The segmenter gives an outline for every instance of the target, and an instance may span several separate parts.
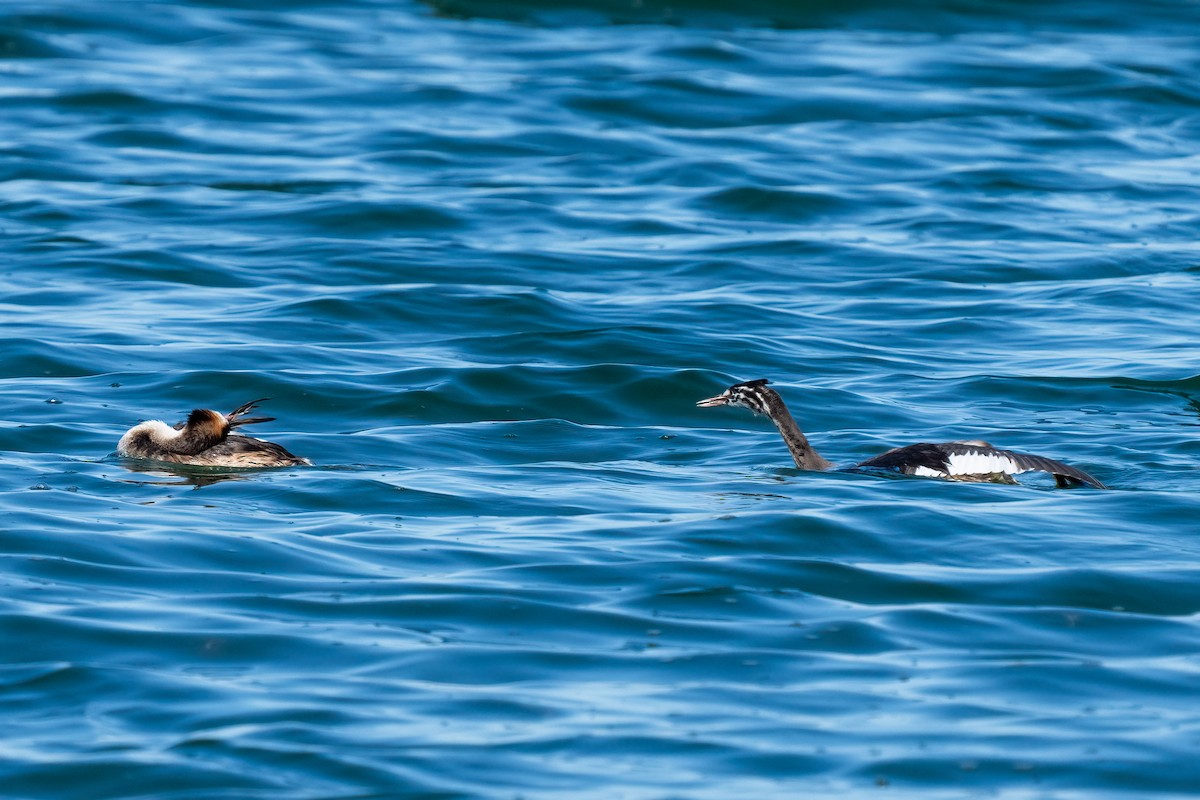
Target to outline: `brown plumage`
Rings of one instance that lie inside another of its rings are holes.
[[[201,466],[248,467],[274,467],[312,464],[309,460],[294,455],[278,444],[231,432],[237,427],[271,421],[272,417],[244,417],[266,398],[242,404],[227,415],[209,409],[194,409],[185,422],[170,426],[159,420],[150,420],[136,425],[123,435],[117,447],[118,454],[127,457]]]

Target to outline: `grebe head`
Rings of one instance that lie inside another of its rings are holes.
[[[208,409],[195,409],[189,414],[183,429],[193,436],[201,436],[220,440],[226,436],[230,428],[230,424],[226,417],[218,412]]]
[[[698,407],[712,407],[726,405],[737,406],[746,408],[757,414],[768,415],[770,407],[769,402],[771,395],[775,394],[773,389],[766,388],[769,379],[758,379],[733,385],[719,395],[696,402]]]
[[[275,419],[271,417],[244,417],[243,415],[268,398],[264,398],[240,405],[227,415],[208,409],[194,409],[189,415],[183,428],[190,436],[213,438],[219,440],[224,439],[233,428],[245,425],[271,421]]]

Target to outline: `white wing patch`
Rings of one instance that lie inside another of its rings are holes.
[[[926,477],[943,478],[947,477],[947,472],[941,470],[937,470],[924,466],[918,466],[913,469],[912,474],[918,476]]]
[[[973,451],[952,454],[948,457],[947,474],[952,475],[986,475],[998,473],[1013,474],[1018,474],[1029,471],[1015,463],[1010,457],[996,453]]]

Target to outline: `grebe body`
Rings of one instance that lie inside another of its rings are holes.
[[[246,468],[309,465],[312,461],[294,455],[279,444],[232,432],[237,427],[274,420],[270,417],[243,417],[266,398],[241,405],[227,415],[208,409],[194,409],[185,421],[172,426],[159,420],[144,421],[125,433],[118,442],[117,453],[121,456],[190,465]]]
[[[884,470],[903,474],[959,481],[1015,483],[1014,475],[1035,471],[1052,474],[1058,488],[1082,485],[1103,489],[1105,485],[1082,470],[1046,457],[996,448],[980,439],[939,443],[919,443],[894,449],[854,465],[851,469]],[[720,395],[699,401],[698,407],[711,407],[729,405],[747,408],[772,420],[788,447],[798,468],[808,470],[829,470],[834,465],[816,453],[788,410],[781,396],[767,385],[767,378],[732,385]]]

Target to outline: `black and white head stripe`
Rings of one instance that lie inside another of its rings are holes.
[[[725,405],[740,406],[748,409],[757,414],[767,415],[769,411],[769,403],[774,390],[766,388],[769,379],[758,379],[732,385],[721,394],[698,402],[696,406],[707,407]]]
[[[859,467],[891,469],[912,475],[957,479],[970,479],[993,475],[1014,475],[1037,470],[1054,475],[1060,483],[1070,482],[1105,488],[1101,482],[1079,469],[1055,460],[1035,455],[994,448],[976,440],[967,442],[925,443],[899,448],[860,463]]]

